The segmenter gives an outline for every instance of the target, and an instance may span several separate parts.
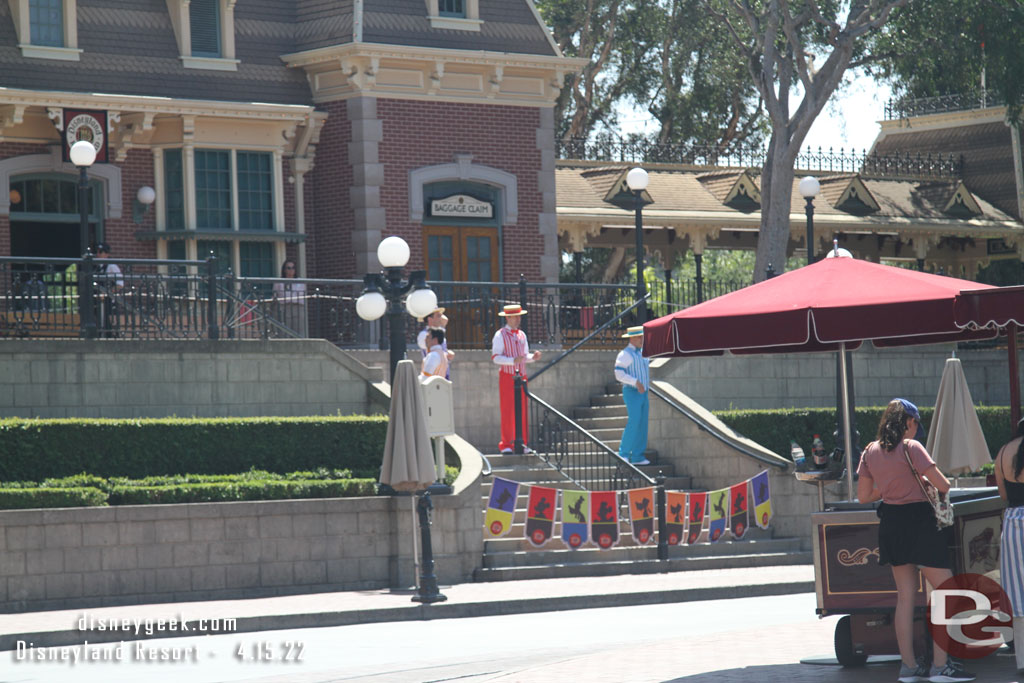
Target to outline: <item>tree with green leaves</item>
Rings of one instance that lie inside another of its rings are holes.
[[[891,81],[895,94],[909,98],[929,97],[954,94],[972,95],[981,103],[983,95],[988,101],[1002,101],[1008,105],[1011,119],[1021,120],[1021,105],[1024,100],[1024,0],[916,0],[912,4],[894,11],[891,20],[872,40],[872,52],[877,62],[869,67],[873,74]]]
[[[755,281],[763,279],[768,265],[784,264],[789,236],[792,186],[797,155],[812,125],[848,69],[869,61],[864,53],[868,40],[885,25],[894,9],[905,5],[911,0],[852,0],[847,3],[834,0],[704,0],[707,11],[724,23],[742,55],[750,76],[759,90],[770,121],[771,133],[760,180],[762,201],[760,230],[754,273]],[[790,98],[800,93],[796,109],[791,109]]]

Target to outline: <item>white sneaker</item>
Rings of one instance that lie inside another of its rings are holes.
[[[536,454],[535,450],[529,447],[524,447],[524,454]]]
[[[636,461],[631,461],[632,464],[638,466],[647,465],[651,464],[649,460],[647,458],[643,457],[640,460]]]
[[[514,452],[512,448],[504,448],[499,452],[502,454],[511,454]]]

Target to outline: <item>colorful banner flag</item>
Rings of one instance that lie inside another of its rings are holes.
[[[628,491],[628,497],[632,536],[637,543],[646,544],[654,540],[654,501],[655,489],[651,487],[642,489],[633,489]]]
[[[561,498],[562,539],[567,547],[574,549],[578,548],[587,542],[590,517],[590,493],[586,491],[579,491],[563,490]]]
[[[526,536],[530,543],[538,548],[543,545],[552,537],[557,493],[556,489],[537,486],[530,486],[526,520]]]
[[[686,515],[686,494],[683,492],[666,492],[666,501],[667,541],[669,545],[679,545],[683,540]]]
[[[729,489],[720,489],[709,493],[709,504],[710,506],[708,510],[709,526],[708,538],[710,542],[717,542],[722,536],[726,528],[728,516],[727,512],[729,493]]]
[[[689,514],[689,527],[687,537],[687,544],[692,544],[696,543],[701,533],[703,522],[706,512],[708,497],[708,492],[695,492],[687,494]]]
[[[754,510],[755,522],[758,527],[767,530],[769,522],[773,515],[770,494],[769,475],[768,471],[762,471],[750,480]]]
[[[617,544],[619,539],[618,518],[618,504],[616,491],[592,491],[590,495],[592,508],[591,533],[594,540],[600,548],[607,549]]]
[[[492,538],[496,538],[506,535],[511,529],[520,483],[498,477],[494,477],[492,484],[489,500],[485,516],[485,533]]]
[[[748,499],[748,481],[730,487],[730,520],[729,525],[734,539],[738,540],[743,538],[749,526]]]

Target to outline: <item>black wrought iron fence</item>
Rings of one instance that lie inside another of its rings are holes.
[[[21,257],[0,257],[0,282],[4,283],[0,302],[0,338],[36,338],[85,337],[145,339],[179,339],[218,338],[222,313],[215,286],[215,261],[175,261],[136,259],[95,259],[90,256],[84,259],[52,259]]]
[[[895,120],[924,115],[960,111],[967,111],[1005,105],[1005,100],[1000,94],[989,91],[974,91],[970,92],[916,98],[908,97],[894,98],[887,101],[884,115],[886,120]]]

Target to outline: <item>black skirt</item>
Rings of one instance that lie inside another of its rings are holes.
[[[953,540],[952,527],[937,529],[933,510],[927,501],[897,505],[882,503],[877,510],[880,518],[879,533],[879,565],[899,565],[912,564],[920,566],[952,569],[952,558],[951,547]]]

